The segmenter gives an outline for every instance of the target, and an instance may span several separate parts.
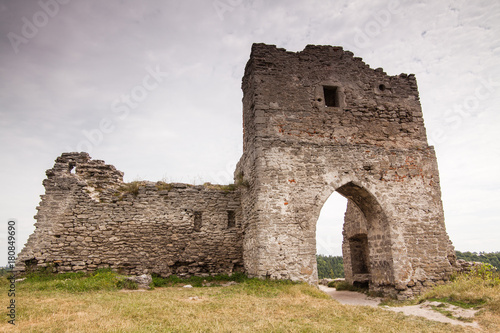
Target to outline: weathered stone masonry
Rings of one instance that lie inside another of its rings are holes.
[[[45,266],[52,263],[58,271],[94,270],[103,267],[110,267],[127,274],[156,273],[165,276],[176,274],[180,276],[219,274],[228,274],[243,269],[241,242],[239,193],[229,188],[213,186],[198,186],[147,182],[131,183],[137,187],[123,184],[121,172],[99,160],[93,160],[85,153],[66,153],[57,159],[54,168],[47,171],[47,178],[44,182],[46,192],[38,209],[36,230],[19,256],[18,264],[22,268],[27,265]]]
[[[134,274],[154,272],[164,275],[229,273],[242,268],[251,276],[317,282],[315,233],[318,216],[325,201],[335,190],[349,199],[344,226],[343,252],[346,277],[349,282],[368,285],[370,289],[405,298],[422,291],[425,287],[448,280],[455,264],[454,251],[445,229],[436,157],[432,146],[428,146],[415,77],[410,75],[389,76],[380,69],[373,70],[360,59],[339,47],[323,46],[307,46],[303,51],[295,53],[264,44],[254,44],[243,78],[243,154],[235,172],[235,180],[244,186],[232,188],[144,182],[136,194],[123,192],[122,173],[101,161],[93,161],[84,153],[62,154],[44,182],[46,193],[39,208],[37,228],[19,257],[19,265],[55,263],[58,270],[92,269],[107,265]]]
[[[243,80],[244,152],[236,171],[250,181],[250,189],[242,191],[242,220],[244,229],[243,254],[247,274],[316,282],[315,239],[316,224],[321,208],[332,192],[337,191],[349,199],[349,208],[346,212],[343,247],[347,281],[368,284],[370,288],[404,298],[420,291],[423,287],[449,279],[454,259],[454,252],[445,230],[437,165],[434,151],[427,142],[415,77],[410,75],[389,76],[380,69],[373,70],[360,59],[339,47],[321,46],[308,46],[301,52],[295,53],[267,45],[255,44]]]

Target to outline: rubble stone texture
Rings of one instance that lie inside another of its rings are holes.
[[[240,192],[222,187],[140,182],[129,184],[123,183],[121,172],[99,160],[91,160],[87,153],[65,153],[57,159],[53,168],[47,171],[47,178],[43,183],[46,191],[38,210],[36,228],[18,258],[16,268],[25,271],[52,264],[57,271],[90,271],[100,268],[111,268],[126,274],[138,275],[155,273],[165,277],[174,274],[181,277],[196,275],[227,274],[243,270],[240,219]],[[228,215],[234,216],[235,226],[228,226]]]
[[[252,276],[299,280],[316,283],[316,223],[323,205],[334,190],[350,200],[345,216],[343,252],[347,282],[368,284],[371,290],[405,298],[421,291],[424,287],[447,280],[452,272],[455,259],[454,251],[445,229],[437,163],[434,148],[428,145],[415,77],[411,75],[388,76],[382,69],[372,69],[359,58],[339,47],[309,45],[302,52],[294,53],[268,45],[255,44],[243,78],[244,153],[237,167],[236,175],[242,175],[250,184],[249,190],[242,190],[243,256],[247,273]]]
[[[428,146],[415,77],[411,75],[388,76],[382,69],[372,69],[359,58],[339,47],[309,45],[302,52],[288,52],[273,45],[254,44],[243,78],[243,153],[235,172],[236,189],[178,184],[164,184],[143,182],[136,194],[123,192],[122,173],[101,161],[91,160],[86,153],[68,153],[59,157],[44,183],[46,190],[39,208],[35,232],[17,260],[21,268],[52,263],[60,270],[89,270],[107,266],[134,274],[150,273],[188,275],[227,273],[243,269],[250,276],[297,280],[317,284],[315,231],[321,207],[335,190],[348,199],[343,235],[343,254],[347,281],[403,299],[420,292],[427,287],[447,280],[456,265],[454,251],[445,229],[437,163],[433,147]]]

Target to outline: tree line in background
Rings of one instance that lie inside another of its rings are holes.
[[[334,256],[316,255],[317,263],[318,277],[319,279],[328,278],[344,278],[344,273],[343,260],[342,256]],[[457,259],[462,259],[466,261],[470,261],[488,263],[495,267],[500,271],[500,252],[494,252],[490,253],[482,252],[464,252],[456,251]]]
[[[319,279],[328,278],[344,278],[343,256],[332,256],[316,255],[317,263],[318,277]]]
[[[495,267],[496,269],[500,271],[500,252],[493,252],[489,253],[483,252],[476,253],[478,252],[465,252],[455,251],[456,253],[457,259],[462,259],[466,261],[472,261],[479,262],[488,263]]]

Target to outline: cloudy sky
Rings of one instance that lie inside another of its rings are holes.
[[[6,244],[6,222],[13,217],[17,220],[18,247],[22,246],[34,229],[34,216],[43,190],[42,181],[57,156],[66,151],[86,151],[125,172],[125,180],[162,180],[193,183],[230,183],[235,164],[242,153],[241,78],[253,42],[273,44],[291,51],[300,51],[308,44],[339,45],[361,57],[373,68],[382,67],[389,74],[416,73],[429,141],[436,149],[440,171],[447,230],[456,248],[462,251],[500,251],[500,130],[500,3],[496,1],[373,1],[223,0],[144,1],[52,0],[28,1],[0,0],[0,183],[0,244]],[[325,254],[339,255],[345,199],[333,194],[319,221],[318,251]],[[0,246],[0,265],[6,262],[5,245]]]

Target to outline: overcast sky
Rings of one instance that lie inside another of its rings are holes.
[[[382,67],[389,74],[416,73],[429,143],[435,146],[439,164],[447,230],[458,251],[500,251],[500,133],[500,1],[324,1],[259,0],[155,1],[42,0],[34,1],[0,0],[0,173],[2,188],[0,192],[0,264],[6,264],[6,227],[8,219],[17,218],[20,249],[34,229],[34,216],[44,189],[41,183],[61,152],[84,150],[125,172],[125,180],[162,180],[193,183],[230,183],[235,164],[242,154],[242,103],[241,80],[252,43],[262,42],[299,52],[308,44],[338,45],[360,57],[373,68]],[[334,194],[319,223],[318,251],[325,254],[339,255],[345,200]]]

